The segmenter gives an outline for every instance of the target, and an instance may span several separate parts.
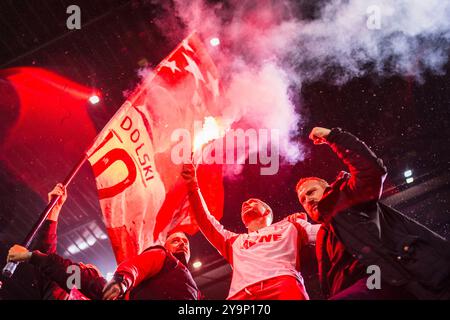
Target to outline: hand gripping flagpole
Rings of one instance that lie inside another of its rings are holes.
[[[53,196],[52,199],[41,214],[39,218],[30,231],[23,242],[22,245],[28,249],[29,249],[32,243],[35,238],[37,233],[41,227],[51,211],[55,206],[58,201],[61,197],[61,195]],[[69,185],[79,170],[87,159],[87,153],[85,153],[63,182],[63,184],[65,187]],[[3,269],[2,273],[5,278],[11,278],[15,271],[18,264],[18,262],[8,262]]]
[[[90,152],[96,141],[100,141],[103,140],[109,130],[107,129],[116,117],[119,112],[117,112],[109,121],[100,132],[78,162],[63,182],[64,187],[67,187],[71,182],[82,166],[89,157]],[[61,197],[60,195],[56,196],[53,196],[52,199],[41,214],[29,233],[28,234],[22,244],[25,248],[29,249],[37,234],[53,208]],[[125,102],[120,109],[121,113],[125,112],[133,105],[137,98],[144,91],[146,86],[152,81],[155,75],[153,72],[136,91],[131,95],[131,99]],[[18,262],[8,262],[3,269],[2,272],[3,277],[7,279],[11,278],[15,271],[18,265]]]

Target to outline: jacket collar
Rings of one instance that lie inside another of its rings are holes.
[[[322,223],[329,223],[333,215],[333,209],[336,202],[338,195],[339,197],[339,192],[335,192],[340,190],[342,184],[348,180],[351,176],[349,172],[341,171],[338,175],[336,179],[330,186],[325,189],[324,194],[318,204],[318,209],[321,214]]]

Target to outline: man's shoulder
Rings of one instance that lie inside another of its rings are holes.
[[[270,232],[274,229],[283,227],[285,226],[287,221],[286,218],[283,218],[282,220],[275,222],[270,225],[263,228],[258,231],[259,232]]]
[[[285,230],[292,227],[292,228],[296,228],[297,225],[301,225],[302,224],[296,221],[301,219],[295,219],[295,221],[290,221],[293,219],[289,219],[289,216],[271,225],[270,227],[272,227],[271,231],[284,230]]]
[[[318,204],[319,211],[329,210],[334,206],[337,201],[342,190],[347,183],[351,176],[349,172],[341,171],[336,178],[325,190],[323,195]]]

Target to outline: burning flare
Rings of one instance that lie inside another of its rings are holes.
[[[220,127],[218,123],[214,117],[209,116],[204,118],[202,129],[199,133],[195,135],[194,139],[193,148],[193,153],[196,153],[204,145],[213,140],[223,137],[226,131]]]

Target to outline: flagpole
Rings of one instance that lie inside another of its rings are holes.
[[[117,111],[114,115],[97,135],[88,149],[84,153],[82,157],[63,182],[64,187],[67,187],[71,182],[82,166],[89,157],[96,142],[103,140],[109,126],[116,119]],[[23,242],[23,246],[29,249],[39,230],[48,216],[50,212],[54,207],[61,196],[54,196],[50,202],[41,214],[39,218]],[[147,86],[152,82],[161,66],[160,63],[155,69],[142,83],[130,96],[131,98],[125,101],[119,109],[124,112],[134,105],[137,98],[143,93]],[[17,267],[18,263],[16,262],[8,262],[2,271],[3,276],[8,279],[12,277]],[[181,45],[179,45],[168,55],[169,59],[172,55]],[[189,37],[194,33],[194,31]]]
[[[63,182],[64,187],[67,187],[71,182],[82,166],[88,158],[91,150],[97,141],[102,141],[105,135],[106,135],[107,129],[115,118],[117,113],[116,113],[96,136],[92,143],[83,154],[81,158]],[[39,217],[39,218],[26,237],[22,244],[25,248],[29,249],[39,230],[55,205],[61,196],[54,196]],[[155,73],[152,72],[134,92],[129,96],[132,97],[121,105],[125,107],[124,113],[133,105],[136,100],[143,92],[147,86],[155,77]],[[2,271],[3,276],[8,279],[12,277],[17,267],[18,263],[16,262],[8,262]]]
[[[39,230],[58,201],[61,197],[60,195],[52,197],[52,199],[43,211],[29,233],[28,234],[22,244],[25,248],[29,249]],[[83,154],[83,155],[75,166],[63,182],[64,187],[66,187],[70,184],[77,173],[88,158],[91,150],[97,141],[102,140],[106,133],[109,126],[116,116],[116,113],[97,135],[91,144]],[[152,72],[152,74],[144,80],[142,84],[130,95],[131,99],[125,101],[122,106],[126,106],[124,112],[131,106],[132,106],[140,94],[142,94],[148,84],[153,80],[155,73]],[[3,269],[2,272],[3,277],[8,279],[12,277],[18,265],[18,262],[8,262]]]

